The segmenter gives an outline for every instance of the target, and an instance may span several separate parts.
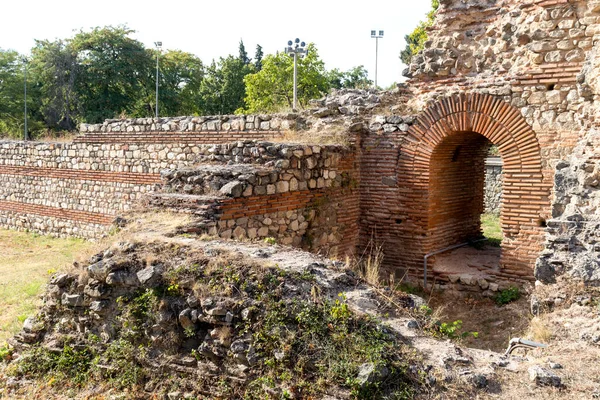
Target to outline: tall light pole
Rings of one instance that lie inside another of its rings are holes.
[[[157,49],[156,58],[156,92],[155,113],[155,117],[158,118],[159,116],[159,56],[161,51],[162,43],[163,42],[158,41],[154,43]]]
[[[297,111],[297,63],[298,57],[302,57],[308,54],[305,42],[300,42],[300,39],[296,38],[294,42],[288,40],[288,45],[285,50],[286,54],[290,55],[294,59],[293,86],[293,111]]]
[[[377,89],[377,84],[378,64],[378,40],[384,36],[384,31],[379,29],[378,33],[376,30],[371,30],[371,38],[375,38],[376,40],[376,50],[375,71],[375,89]]]
[[[24,140],[27,141],[28,139],[28,128],[27,107],[27,68],[28,60],[25,56],[24,58],[23,56],[22,61],[24,65]]]

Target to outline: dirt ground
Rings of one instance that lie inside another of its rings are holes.
[[[499,307],[493,299],[470,295],[465,295],[463,299],[456,298],[456,294],[450,294],[442,292],[434,292],[429,303],[435,313],[439,313],[439,319],[444,322],[462,321],[462,332],[477,332],[476,338],[468,334],[461,343],[469,347],[500,352],[505,351],[511,338],[518,337],[525,337],[532,317],[529,311],[529,303],[526,296],[522,296],[519,300]]]

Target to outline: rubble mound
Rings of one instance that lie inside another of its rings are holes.
[[[425,389],[419,377],[423,370],[398,333],[371,316],[352,312],[343,292],[361,285],[355,274],[342,268],[341,263],[323,262],[306,253],[288,250],[290,254],[274,255],[274,246],[254,246],[250,256],[232,250],[233,244],[174,238],[170,240],[146,243],[132,241],[120,242],[91,258],[75,272],[55,275],[47,286],[40,312],[25,322],[23,331],[14,338],[7,389],[12,396],[24,395],[27,380],[43,379],[71,386],[81,398],[106,390],[128,390],[134,399],[163,395],[170,399],[189,398],[321,398],[327,395],[337,398],[401,398],[414,396]]]

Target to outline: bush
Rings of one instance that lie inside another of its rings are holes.
[[[500,292],[496,295],[495,300],[496,304],[500,306],[510,303],[519,299],[520,297],[520,290],[516,287],[512,286]]]

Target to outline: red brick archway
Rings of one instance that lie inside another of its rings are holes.
[[[400,150],[398,162],[398,177],[400,202],[398,215],[404,220],[398,233],[405,241],[395,258],[410,268],[419,268],[425,254],[465,240],[474,231],[473,215],[479,214],[482,201],[469,193],[482,192],[482,180],[471,172],[479,168],[483,172],[482,164],[487,147],[492,143],[498,146],[504,163],[503,198],[501,221],[504,237],[501,264],[501,276],[533,278],[533,267],[542,247],[544,231],[543,226],[550,209],[550,187],[543,181],[540,147],[535,133],[516,109],[497,97],[483,94],[461,94],[437,101],[422,113],[407,133]],[[463,213],[468,208],[470,213]]]

